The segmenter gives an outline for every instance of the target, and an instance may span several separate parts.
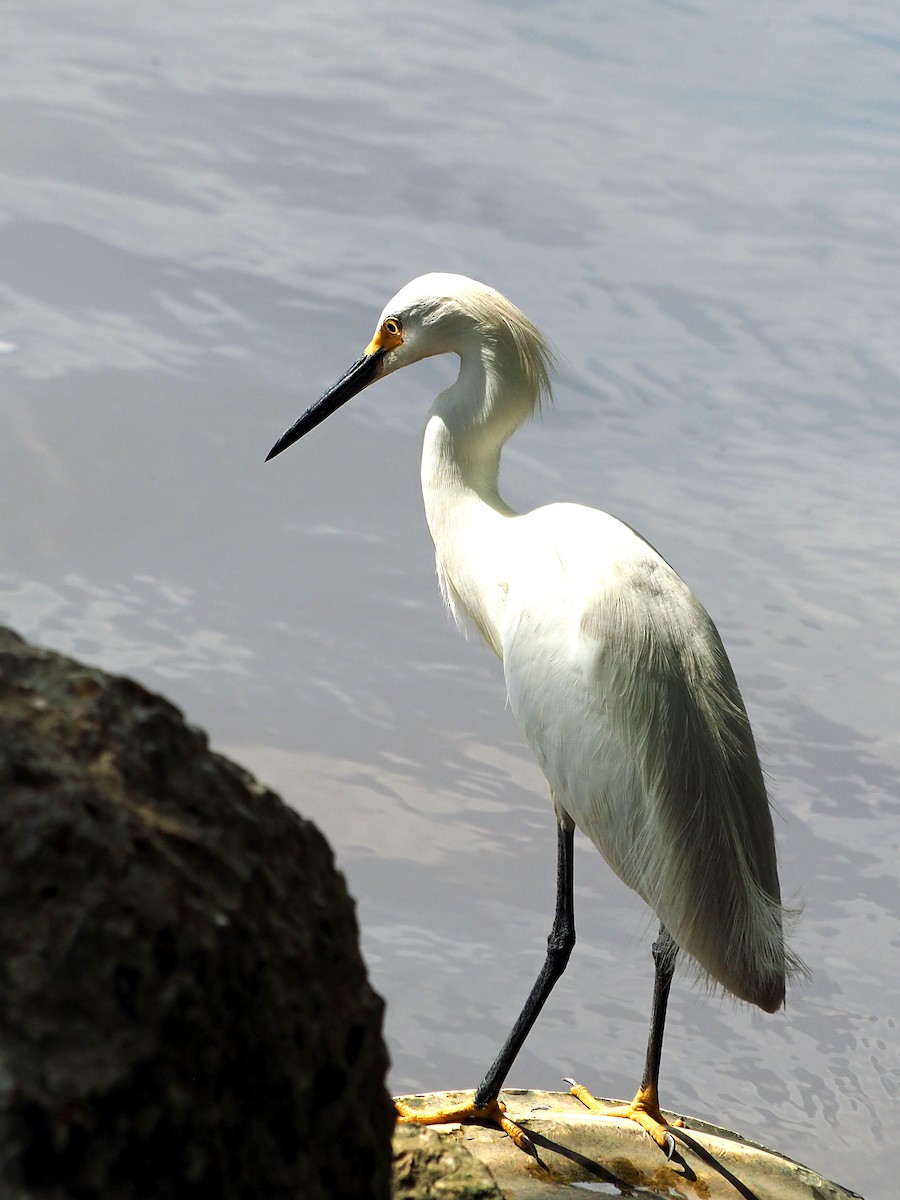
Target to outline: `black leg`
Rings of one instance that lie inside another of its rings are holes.
[[[644,1072],[640,1090],[644,1092],[651,1088],[657,1092],[667,1005],[678,951],[678,947],[665,927],[660,925],[659,935],[652,948],[655,970],[655,979],[650,1030]]]
[[[611,1106],[597,1100],[581,1085],[570,1079],[571,1091],[588,1109],[604,1116],[622,1117],[635,1121],[663,1150],[670,1159],[675,1151],[675,1143],[669,1125],[679,1126],[683,1123],[679,1117],[668,1122],[660,1110],[658,1096],[658,1083],[667,1005],[679,946],[662,924],[653,949],[655,979],[650,1029],[643,1078],[640,1086],[631,1104]]]
[[[487,1072],[474,1097],[474,1106],[481,1108],[496,1099],[508,1073],[553,987],[564,971],[575,942],[573,890],[573,854],[574,826],[558,825],[557,889],[556,910],[544,965],[514,1026],[493,1064]]]

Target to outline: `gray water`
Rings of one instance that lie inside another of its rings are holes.
[[[553,407],[504,456],[503,492],[516,508],[564,498],[612,510],[646,535],[697,590],[726,639],[762,748],[776,807],[784,892],[806,906],[794,943],[814,975],[773,1018],[676,984],[663,1066],[663,1102],[757,1138],[877,1200],[896,1191],[900,994],[898,975],[900,450],[898,312],[900,154],[900,12],[886,2],[537,4],[195,0],[135,6],[96,1],[6,0],[0,8],[0,245],[2,421],[0,616],[26,635],[164,690],[225,751],[250,767],[326,831],[358,903],[366,961],[387,1005],[394,1092],[475,1086],[536,975],[552,911],[555,832],[542,781],[506,708],[500,668],[478,644],[463,642],[442,610],[417,486],[420,431],[431,396],[452,378],[453,362],[433,359],[373,389],[277,462],[262,464],[272,441],[363,349],[385,300],[424,270],[461,270],[506,291],[547,332],[564,357]],[[510,1085],[557,1088],[570,1073],[603,1095],[631,1096],[641,1071],[651,984],[647,911],[583,843],[576,862],[579,947],[511,1075]]]

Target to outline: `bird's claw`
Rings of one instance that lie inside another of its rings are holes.
[[[671,1160],[676,1150],[676,1143],[668,1127],[677,1127],[683,1124],[681,1118],[666,1119],[659,1108],[655,1085],[648,1089],[642,1087],[630,1104],[610,1107],[600,1102],[582,1085],[567,1077],[571,1094],[590,1110],[601,1116],[622,1118],[634,1121],[662,1150],[667,1160]]]
[[[525,1131],[516,1123],[506,1116],[506,1105],[496,1098],[479,1107],[473,1102],[455,1107],[431,1111],[415,1109],[399,1101],[395,1101],[398,1122],[429,1125],[471,1120],[496,1124],[514,1143],[520,1150],[530,1155],[542,1166],[535,1144]]]
[[[524,1152],[532,1156],[539,1165],[543,1165],[538,1155],[536,1146],[529,1135],[520,1130],[518,1137],[513,1139],[518,1148]]]

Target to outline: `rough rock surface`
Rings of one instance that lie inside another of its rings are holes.
[[[398,1124],[394,1132],[393,1200],[503,1200],[503,1196],[485,1165],[478,1160],[458,1138],[450,1138],[429,1127]]]
[[[175,1200],[207,1196],[222,1200],[384,1200],[389,1193],[392,1110],[384,1085],[387,1060],[381,1034],[382,1003],[368,985],[359,952],[354,909],[323,836],[242,770],[209,750],[203,733],[185,724],[178,709],[137,685],[29,645],[0,629],[0,1194],[7,1200]]]

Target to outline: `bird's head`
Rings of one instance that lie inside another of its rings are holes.
[[[519,310],[494,289],[461,275],[435,273],[422,276],[405,285],[385,306],[373,336],[360,359],[298,419],[276,443],[266,458],[271,459],[310,431],[358,393],[382,377],[426,357],[452,352],[462,355],[469,346],[476,346],[483,357],[500,360],[507,370],[519,371],[536,404],[549,390],[549,372],[553,356],[541,335]]]

